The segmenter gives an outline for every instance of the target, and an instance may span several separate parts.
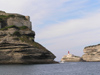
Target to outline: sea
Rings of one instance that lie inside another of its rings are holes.
[[[31,65],[33,64],[29,65],[0,65],[0,75],[100,75],[100,62],[65,62],[67,63],[53,64],[37,64]]]

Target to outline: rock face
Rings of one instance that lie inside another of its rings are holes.
[[[64,55],[61,60],[61,62],[78,62],[82,61],[81,57],[70,54],[66,55]]]
[[[20,19],[20,21],[16,20],[19,19],[18,17],[14,17],[16,18],[11,18],[7,19],[6,25],[5,26],[5,21],[2,22],[2,18],[3,19],[2,17],[0,23],[2,26],[0,27],[4,27],[0,29],[0,64],[31,64],[46,63],[54,63],[55,55],[53,54],[44,47],[38,43],[36,42],[35,42],[34,38],[35,40],[34,36],[35,38],[35,32],[31,30],[31,28],[30,23],[28,26],[30,27],[26,27],[26,22],[31,22],[28,20],[24,20],[20,18]],[[1,13],[0,11],[0,14],[4,15],[7,13],[3,12]],[[12,23],[17,23],[14,25],[9,25]],[[24,25],[20,25],[21,21],[22,23]]]
[[[95,62],[96,61],[100,61],[100,45],[95,45],[93,46],[89,46],[84,48],[84,53],[86,53],[82,56],[83,60],[91,62],[91,61]]]
[[[30,17],[28,16],[24,16],[19,14],[15,14],[7,13],[3,11],[0,11],[0,29],[6,26],[14,25],[19,27],[22,26],[26,26],[31,29],[32,27],[31,26]]]

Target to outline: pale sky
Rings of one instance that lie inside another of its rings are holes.
[[[30,16],[32,24],[32,31],[33,29],[36,33],[35,41],[41,44],[54,54],[55,54],[57,58],[54,60],[60,61],[60,60],[64,54],[65,56],[69,50],[72,54],[79,56],[82,56],[83,54],[83,50],[85,46],[93,45],[98,44],[100,43],[100,0],[0,0],[0,10],[5,11],[8,13],[17,13],[22,14],[27,16],[28,15]]]

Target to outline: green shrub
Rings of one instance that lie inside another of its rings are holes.
[[[25,26],[22,26],[18,28],[22,29],[27,29],[29,27]]]
[[[20,28],[14,25],[10,25],[12,26],[8,26],[8,28],[14,28],[18,29]]]
[[[12,14],[7,16],[5,15],[0,15],[0,18],[5,19],[12,17],[14,17],[16,16]]]
[[[7,30],[9,28],[14,28],[24,30],[24,29],[28,29],[28,27],[26,26],[16,27],[18,26],[12,25],[11,26],[7,26],[3,28],[0,29],[1,30]]]
[[[7,16],[9,17],[7,18],[12,17],[14,18],[16,16],[12,14]]]
[[[4,19],[8,17],[5,15],[0,15],[0,18]]]
[[[7,30],[9,28],[7,27],[3,27],[5,28],[1,28],[0,30]]]
[[[10,15],[0,15],[0,18],[6,19],[11,17],[15,18],[14,17],[24,18],[22,19],[27,20],[25,16],[21,15],[17,15],[17,16],[13,14],[8,14]]]
[[[7,26],[3,28],[0,29],[1,30],[7,30],[9,28],[14,28],[18,29],[20,28],[14,25],[10,25],[12,26]]]
[[[27,20],[25,16],[19,15],[16,17],[23,18],[25,20]]]
[[[0,22],[2,22],[7,19],[11,17],[15,17],[15,15],[7,15],[9,16],[5,15],[0,15]]]
[[[19,37],[19,39],[23,42],[29,43],[31,45],[36,48],[42,49],[45,50],[47,49],[40,44],[29,39],[30,38],[32,37],[26,36],[21,35],[23,36]]]
[[[21,34],[17,31],[16,30],[13,34],[13,36],[21,36]]]

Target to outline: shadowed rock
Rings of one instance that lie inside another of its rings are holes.
[[[1,26],[0,33],[0,64],[31,64],[50,63],[54,63],[55,55],[53,54],[44,47],[38,43],[36,42],[35,41],[35,32],[31,30],[31,22],[29,21],[29,17],[27,16],[25,16],[17,14],[12,14],[6,13],[2,11],[0,11],[0,28]]]

